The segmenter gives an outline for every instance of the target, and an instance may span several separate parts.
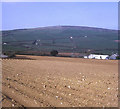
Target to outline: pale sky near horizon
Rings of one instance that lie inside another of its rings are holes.
[[[95,27],[111,29],[118,29],[118,3],[116,2],[72,2],[10,2],[3,2],[2,5],[2,29],[5,30],[19,29],[26,28],[32,28],[50,26],[63,25],[80,26],[84,26]]]
[[[119,2],[119,0],[0,0],[3,2]]]

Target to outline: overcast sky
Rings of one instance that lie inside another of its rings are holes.
[[[118,28],[118,3],[116,2],[99,2],[101,3],[95,2],[76,2],[78,3],[70,2],[46,2],[10,2],[3,2],[2,5],[2,29],[5,30],[19,29],[26,28],[32,28],[48,26],[64,25],[81,26],[97,27],[101,28],[116,29]]]

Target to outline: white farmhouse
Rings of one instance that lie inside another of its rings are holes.
[[[4,42],[3,45],[7,45],[8,44]]]
[[[91,54],[88,56],[84,56],[84,58],[93,59],[109,59],[109,55],[99,55],[95,54]]]

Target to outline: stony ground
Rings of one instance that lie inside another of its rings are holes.
[[[2,101],[3,107],[14,107],[18,106],[23,107],[47,107],[51,106],[58,107],[117,107],[118,103],[118,61],[116,60],[99,60],[89,59],[71,58],[51,57],[31,56],[25,56],[29,59],[4,59],[2,61],[2,97],[3,95]],[[32,60],[30,60],[31,57]]]

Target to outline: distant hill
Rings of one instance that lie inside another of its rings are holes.
[[[3,51],[11,50],[15,51],[29,50],[44,50],[49,51],[53,49],[55,49],[61,52],[86,52],[89,50],[93,51],[91,52],[108,53],[117,52],[118,46],[118,42],[115,40],[118,40],[118,34],[117,30],[113,30],[100,28],[89,27],[77,26],[50,26],[48,27],[43,27],[27,29],[20,29],[5,31],[2,32],[2,36],[3,42],[7,42],[9,44],[4,44],[3,47]],[[33,42],[36,40],[40,40],[38,46],[32,45],[32,41]],[[13,42],[14,41],[16,42]]]

